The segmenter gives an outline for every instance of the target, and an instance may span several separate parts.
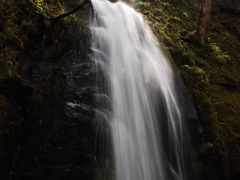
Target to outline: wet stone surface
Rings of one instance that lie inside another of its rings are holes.
[[[45,34],[46,38],[40,41],[33,40],[29,46],[32,48],[26,49],[21,58],[22,65],[21,66],[23,76],[32,84],[32,93],[27,96],[31,100],[24,106],[28,108],[24,115],[23,128],[19,144],[19,148],[16,154],[16,159],[11,171],[10,179],[19,180],[72,180],[79,179],[90,180],[94,178],[97,165],[97,159],[94,149],[96,141],[95,130],[97,126],[95,120],[94,96],[96,88],[94,84],[95,75],[92,67],[92,63],[89,59],[90,43],[90,37],[88,28],[81,26],[70,32],[61,32],[53,38],[51,34]],[[51,39],[47,38],[51,35]]]

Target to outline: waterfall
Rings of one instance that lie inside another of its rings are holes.
[[[105,89],[105,94],[99,91],[99,96],[104,97],[109,102],[109,113],[105,113],[104,118],[109,127],[110,126],[113,154],[115,180],[186,180],[186,174],[184,166],[184,124],[174,85],[174,76],[173,69],[168,60],[161,49],[159,44],[149,26],[142,16],[131,7],[125,3],[120,1],[113,3],[106,0],[92,0],[94,14],[91,20],[92,42],[92,53],[91,58],[95,64],[96,69],[102,72],[106,80],[98,79],[98,83]]]

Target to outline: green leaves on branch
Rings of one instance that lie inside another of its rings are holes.
[[[231,61],[231,58],[227,52],[222,51],[222,50],[218,44],[214,42],[212,43],[210,43],[209,46],[212,52],[216,59],[219,63],[226,63]]]

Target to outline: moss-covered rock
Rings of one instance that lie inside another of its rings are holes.
[[[70,66],[70,57],[66,58],[73,48],[79,53],[84,51],[87,55],[86,37],[87,31],[82,24],[85,23],[82,16],[88,16],[89,11],[89,7],[84,7],[82,11],[57,21],[46,20],[43,16],[54,17],[71,9],[64,5],[63,1],[47,1],[23,0],[10,1],[0,0],[0,179],[25,179],[37,173],[43,174],[48,173],[45,177],[50,178],[51,174],[61,176],[58,167],[51,171],[43,168],[36,172],[36,163],[41,164],[43,158],[36,154],[43,146],[51,146],[47,136],[51,136],[50,132],[44,133],[48,128],[39,129],[43,122],[49,126],[52,125],[51,117],[56,117],[57,120],[65,117],[62,110],[65,106],[64,102],[59,102],[57,96],[62,97],[65,95],[64,89],[66,81],[66,73],[63,69]],[[82,136],[74,135],[83,139],[79,141],[73,141],[77,144],[81,144],[73,147],[83,152],[88,146],[84,132]],[[53,147],[50,151],[47,147],[44,149],[48,152],[57,150],[58,154],[51,159],[56,163],[55,157],[64,157],[60,153],[71,156],[71,153],[65,153],[71,145],[68,145],[65,151],[58,147]],[[86,174],[74,167],[70,169],[71,173],[78,174],[79,179],[86,179],[82,176],[94,176],[94,170]],[[87,154],[88,162],[94,164],[92,156]],[[85,128],[89,125],[74,125],[74,127]],[[79,158],[84,158],[80,153],[76,153]],[[57,117],[54,113],[59,115],[61,110],[62,117]],[[45,140],[45,144],[41,142],[41,138]],[[37,175],[40,180],[42,175]],[[84,47],[78,43],[84,43]],[[58,137],[53,133],[54,138]],[[91,152],[88,149],[84,152]],[[71,175],[64,175],[70,178]],[[83,132],[82,129],[77,132]],[[68,161],[72,158],[66,158]],[[39,115],[35,115],[38,111]]]
[[[162,0],[158,1],[143,1],[140,5],[139,11],[143,13],[149,21],[157,37],[162,41],[169,50],[174,60],[180,71],[186,85],[190,90],[194,98],[195,102],[201,122],[202,133],[198,140],[194,145],[197,153],[199,157],[198,162],[195,162],[194,166],[199,176],[203,179],[240,179],[240,167],[239,163],[240,153],[239,149],[240,109],[238,101],[240,100],[239,80],[240,74],[240,42],[236,35],[240,32],[237,25],[238,20],[233,18],[234,16],[228,8],[232,8],[232,11],[238,7],[236,1],[216,1],[213,6],[214,12],[211,23],[211,31],[209,41],[204,47],[199,44],[198,38],[196,33],[198,20],[198,13],[200,9],[200,5],[198,1],[184,1],[180,2],[169,0]],[[225,23],[226,19],[231,19],[232,21]],[[225,7],[225,10],[218,7]],[[197,136],[197,133],[192,135]]]
[[[240,126],[240,108],[239,104],[240,96],[240,46],[238,25],[240,21],[233,19],[233,28],[227,23],[223,23],[225,19],[233,17],[226,11],[220,14],[218,8],[214,8],[214,12],[211,23],[211,31],[209,41],[204,48],[199,44],[196,32],[200,5],[198,0],[186,1],[160,0],[152,1],[146,0],[138,2],[136,6],[139,11],[146,16],[155,34],[165,45],[170,52],[181,74],[186,85],[192,94],[200,117],[201,131],[200,135],[193,132],[192,136],[198,136],[194,144],[195,150],[198,157],[194,167],[200,179],[222,180],[239,179],[240,175],[240,136],[239,132]],[[77,29],[81,23],[86,23],[85,19],[90,15],[90,8],[84,8],[80,11],[56,22],[47,21],[43,16],[54,17],[75,7],[80,2],[76,0],[61,1],[57,0],[52,1],[44,0],[20,0],[12,1],[0,0],[0,133],[0,161],[4,179],[9,176],[9,172],[15,168],[14,161],[18,144],[19,130],[22,126],[20,122],[28,122],[24,124],[26,134],[35,135],[29,142],[40,141],[30,128],[37,130],[39,126],[45,123],[46,128],[50,128],[49,122],[42,120],[50,114],[52,117],[59,107],[55,102],[61,102],[56,94],[63,95],[65,79],[64,68],[69,67],[63,63],[70,52],[70,48],[76,49],[80,48],[79,52],[88,51],[84,44],[86,36],[85,28]],[[45,162],[44,157],[34,157],[33,151],[28,157],[33,161],[27,162],[27,158],[20,161],[32,167],[38,163]],[[52,149],[50,153],[56,152],[58,158],[66,147],[51,148],[52,144],[47,140],[49,137],[44,136],[47,144],[40,148],[45,150]],[[35,121],[29,121],[27,114],[39,112],[43,109],[47,112]],[[85,136],[78,138],[84,147],[88,147]],[[94,164],[94,159],[91,154],[85,160]],[[231,8],[236,7],[237,1],[231,0]],[[229,1],[215,1],[225,6]],[[63,169],[56,168],[52,174],[58,173]],[[76,33],[80,44],[71,43],[76,41]],[[25,149],[33,149],[25,144]],[[25,172],[26,176],[33,173]],[[73,168],[72,173],[78,170]],[[45,173],[48,170],[40,170]],[[39,131],[43,136],[45,133]],[[89,127],[85,124],[80,124],[84,126]],[[46,105],[46,101],[51,105]],[[69,147],[74,146],[69,143]]]

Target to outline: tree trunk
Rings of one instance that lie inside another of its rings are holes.
[[[201,8],[199,20],[198,29],[198,33],[201,44],[203,44],[207,41],[209,34],[209,24],[211,16],[212,2],[212,0],[201,0]]]

